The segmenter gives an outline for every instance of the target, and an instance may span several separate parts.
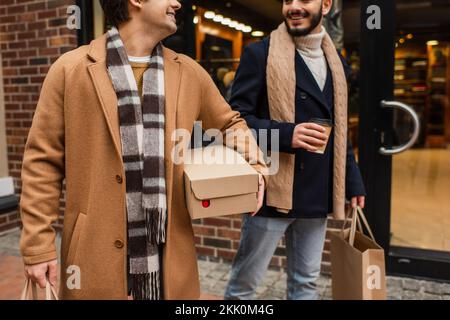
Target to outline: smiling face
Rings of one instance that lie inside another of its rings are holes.
[[[171,35],[177,31],[176,16],[176,12],[181,8],[181,4],[176,0],[148,0],[141,3],[142,7],[139,15],[139,19],[146,25],[150,28],[154,28],[165,34],[167,36]]]
[[[332,0],[284,0],[282,12],[285,19],[285,23],[291,36],[304,36],[308,34],[320,31],[323,15],[326,15],[330,11]]]

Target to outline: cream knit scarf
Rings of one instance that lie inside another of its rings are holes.
[[[271,120],[295,123],[295,99],[296,87],[295,58],[296,48],[293,38],[288,32],[286,25],[282,23],[271,35],[267,68],[267,87]],[[333,180],[333,214],[336,219],[345,219],[345,187],[346,165],[347,135],[347,105],[348,99],[347,84],[343,66],[336,49],[329,35],[327,33],[323,40],[322,47],[333,77],[334,99],[334,157]],[[277,208],[278,212],[287,213],[292,209],[292,203],[295,155],[279,152],[279,171],[271,177],[267,188],[266,199],[267,205]]]

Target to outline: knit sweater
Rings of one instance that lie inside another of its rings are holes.
[[[294,37],[294,40],[297,50],[302,57],[308,67],[313,75],[320,89],[323,90],[325,85],[327,73],[327,64],[325,56],[321,46],[323,39],[325,35],[325,30],[322,26],[321,32],[299,37]]]
[[[148,68],[150,60],[150,56],[140,57],[138,57],[128,56],[129,61],[135,78],[141,100],[142,100],[143,86],[143,77],[145,72]]]

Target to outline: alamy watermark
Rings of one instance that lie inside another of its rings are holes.
[[[379,266],[375,265],[371,265],[367,267],[367,271],[366,272],[368,275],[366,283],[368,289],[371,290],[380,290],[381,288],[381,279],[382,281],[381,273],[381,269]]]
[[[201,121],[196,121],[194,127],[192,134],[189,130],[183,129],[177,129],[173,131],[171,138],[174,143],[174,147],[171,151],[171,160],[175,165],[192,164],[236,164],[240,162],[239,154],[246,159],[251,166],[263,160],[269,168],[268,175],[274,175],[278,172],[279,166],[280,138],[278,129],[271,130],[265,129],[256,130],[252,129],[228,129],[224,131],[217,129],[208,129],[203,132]],[[206,142],[209,147],[224,145],[237,152],[233,154],[221,152],[219,148],[205,148],[202,158],[194,157],[192,152],[190,152],[191,148],[196,148],[204,146]]]
[[[69,30],[80,30],[81,28],[81,9],[79,6],[75,5],[69,5],[67,9],[68,19],[67,17],[66,25]]]

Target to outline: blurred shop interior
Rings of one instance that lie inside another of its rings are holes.
[[[402,246],[450,252],[450,107],[449,103],[450,83],[450,0],[397,0],[397,32],[395,45],[395,100],[403,102],[413,107],[420,119],[420,136],[414,148],[393,158],[391,218],[392,244]],[[281,0],[214,0],[185,0],[180,18],[180,34],[169,39],[165,45],[194,57],[210,74],[225,98],[229,98],[234,75],[239,63],[239,58],[244,47],[269,35],[283,20],[281,13]],[[334,12],[341,12],[340,18],[335,16],[327,23],[334,23],[341,31],[331,36],[353,70],[349,80],[349,120],[350,136],[357,153],[358,145],[359,84],[360,0],[334,0],[337,4]],[[398,143],[408,140],[412,130],[412,124],[406,113],[394,112],[396,138]],[[101,34],[106,28],[98,1],[93,1],[94,36]]]

